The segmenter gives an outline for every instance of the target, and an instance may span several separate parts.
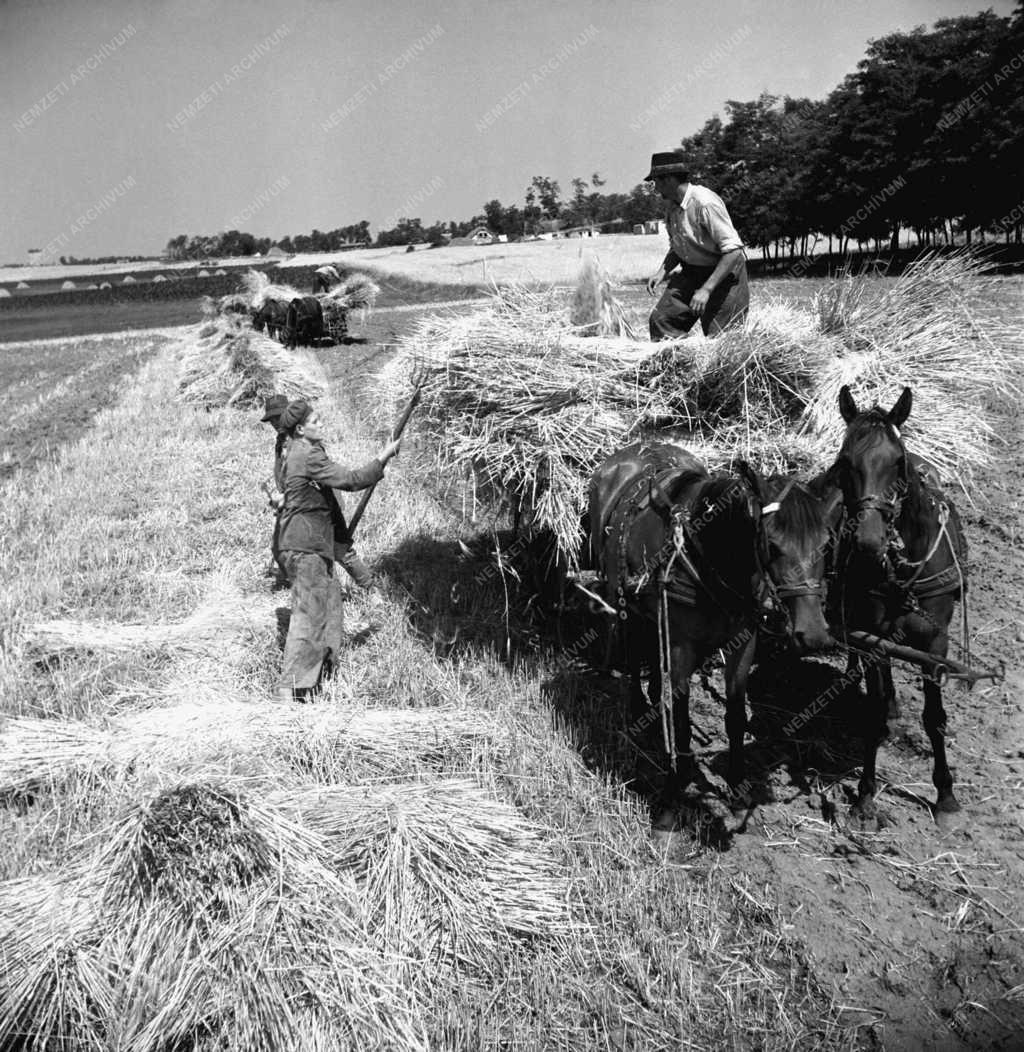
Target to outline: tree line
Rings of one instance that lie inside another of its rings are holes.
[[[751,101],[727,100],[724,117],[715,115],[679,143],[695,179],[721,194],[743,239],[769,256],[805,254],[825,239],[830,250],[846,251],[851,246],[897,249],[906,230],[924,245],[994,237],[1021,243],[1024,212],[1020,175],[1024,170],[1024,0],[1020,0],[1012,15],[1004,17],[990,11],[937,21],[933,27],[894,33],[870,42],[859,65],[823,100],[764,94]],[[439,221],[426,228],[420,218],[403,218],[391,229],[378,231],[375,245],[442,244],[482,227],[513,240],[557,228],[598,227],[607,231],[624,230],[664,215],[664,204],[645,182],[625,193],[601,191],[606,183],[596,171],[589,178],[575,177],[566,198],[557,179],[534,175],[520,203],[506,205],[494,198],[467,220]],[[213,238],[179,236],[167,244],[175,258],[266,252],[271,240],[231,230]],[[354,242],[371,243],[369,222],[282,238],[278,243],[286,252],[332,252]]]

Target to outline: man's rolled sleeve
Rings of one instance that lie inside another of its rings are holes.
[[[361,467],[349,468],[329,459],[322,447],[314,447],[310,454],[308,465],[310,478],[324,486],[333,489],[352,491],[364,489],[378,482],[383,478],[384,470],[380,460],[375,458]]]
[[[712,203],[701,206],[701,221],[720,253],[724,254],[730,251],[743,248],[743,242],[735,230],[725,210]]]

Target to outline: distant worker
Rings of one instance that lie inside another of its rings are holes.
[[[659,194],[669,204],[667,222],[670,246],[661,268],[647,280],[647,289],[653,296],[658,285],[667,280],[667,287],[650,315],[649,324],[651,341],[675,338],[687,334],[699,318],[705,335],[717,335],[729,324],[744,321],[749,305],[749,292],[743,243],[733,226],[724,202],[710,189],[690,182],[690,170],[681,152],[654,153],[646,181],[653,181]]]
[[[312,293],[315,295],[323,292],[327,292],[334,286],[341,282],[341,277],[336,268],[331,265],[325,265],[318,268],[315,272]]]
[[[305,700],[317,686],[327,663],[337,662],[342,639],[342,594],[334,573],[335,531],[332,489],[361,490],[381,480],[386,465],[399,451],[399,441],[389,441],[375,458],[359,468],[348,468],[327,458],[319,416],[305,400],[290,402],[280,417],[280,427],[288,436],[283,465],[284,500],[279,537],[280,556],[291,584],[291,617],[284,653],[282,674],[274,695],[280,700]]]
[[[288,436],[281,424],[281,417],[288,404],[286,396],[274,394],[266,400],[261,421],[271,424],[277,433],[274,458],[274,483],[276,494],[266,483],[264,488],[267,492],[270,505],[275,512],[275,519],[271,545],[272,555],[282,575],[287,575],[280,558],[278,539],[283,505],[285,452]],[[337,494],[328,489],[331,499],[332,522],[334,533],[334,559],[342,566],[357,585],[364,589],[371,589],[375,582],[374,576],[356,550]]]

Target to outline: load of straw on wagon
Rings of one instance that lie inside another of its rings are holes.
[[[997,318],[978,314],[973,306],[992,279],[984,261],[966,252],[925,255],[891,283],[849,274],[825,282],[809,308],[778,298],[755,307],[745,322],[712,339],[700,337],[654,344],[626,336],[610,287],[595,272],[586,276],[572,316],[559,294],[516,287],[496,290],[489,304],[472,315],[430,317],[405,339],[381,376],[382,389],[396,401],[407,395],[407,378],[414,369],[425,378],[419,428],[426,435],[440,477],[467,479],[475,501],[498,495],[535,531],[548,533],[566,564],[577,565],[582,538],[581,520],[588,477],[605,456],[634,438],[660,436],[686,446],[711,467],[725,467],[741,457],[764,471],[799,471],[806,476],[826,468],[841,440],[843,423],[836,409],[839,388],[848,384],[859,402],[891,404],[905,385],[913,385],[915,410],[906,431],[915,451],[929,460],[945,478],[967,489],[974,469],[988,461],[995,438],[991,411],[1013,388],[1015,334]]]

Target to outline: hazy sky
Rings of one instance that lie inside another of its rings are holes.
[[[177,233],[209,233],[233,226],[274,237],[369,220],[375,229],[404,215],[431,221],[469,217],[491,198],[520,203],[532,175],[551,175],[569,192],[571,177],[600,172],[609,191],[626,191],[644,176],[651,151],[673,147],[731,99],[748,100],[763,92],[820,98],[856,67],[869,39],[982,8],[953,0],[799,0],[694,2],[653,0],[516,0],[293,0],[287,3],[258,0],[0,0],[0,133],[2,184],[0,261],[24,260],[29,246],[77,256],[158,251]],[[991,5],[1007,15],[1013,3]]]

